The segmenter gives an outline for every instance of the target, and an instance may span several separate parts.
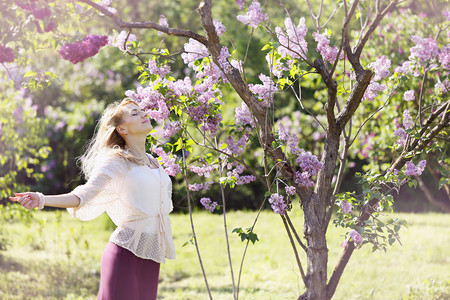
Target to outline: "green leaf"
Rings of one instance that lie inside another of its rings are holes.
[[[25,73],[24,76],[25,77],[33,77],[37,75],[37,73],[33,71],[29,71]]]

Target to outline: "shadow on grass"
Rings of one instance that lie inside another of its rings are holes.
[[[23,272],[23,271],[25,268],[24,264],[10,258],[11,257],[6,257],[0,254],[0,272],[2,273],[14,271]]]

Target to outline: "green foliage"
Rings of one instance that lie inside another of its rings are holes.
[[[239,228],[235,228],[232,232],[233,233],[237,233],[239,237],[240,237],[242,242],[246,240],[251,241],[254,245],[256,241],[259,241],[257,234],[256,235],[253,231],[253,227],[247,228],[244,231],[240,226]]]

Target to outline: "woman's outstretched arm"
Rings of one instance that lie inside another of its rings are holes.
[[[10,201],[17,202],[27,209],[31,209],[39,207],[40,201],[43,201],[42,205],[54,207],[65,208],[74,208],[78,207],[80,203],[80,199],[75,195],[71,193],[55,195],[42,195],[40,200],[39,193],[31,192],[26,192],[22,193],[14,193],[16,197],[9,197]]]

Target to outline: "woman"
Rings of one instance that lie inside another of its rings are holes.
[[[10,200],[18,202],[27,209],[41,208],[48,206],[66,208],[71,215],[85,221],[93,219],[106,211],[117,227],[103,253],[101,261],[101,272],[98,299],[156,299],[160,265],[166,258],[175,259],[175,253],[170,222],[168,215],[173,209],[171,198],[172,182],[164,170],[154,158],[145,151],[145,140],[152,127],[148,117],[135,101],[127,98],[109,105],[104,112],[98,124],[97,132],[88,144],[86,151],[81,157],[82,170],[88,182],[76,188],[70,193],[59,195],[44,195],[38,192],[15,193],[16,197],[10,197]]]

